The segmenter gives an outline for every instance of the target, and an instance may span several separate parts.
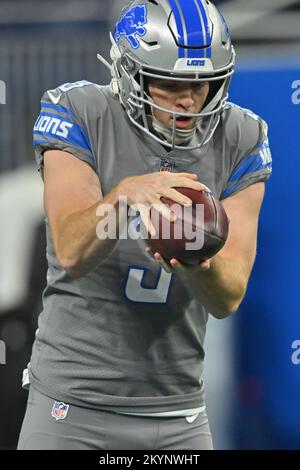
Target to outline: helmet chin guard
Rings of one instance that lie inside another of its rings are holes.
[[[184,150],[197,149],[208,143],[217,127],[228,96],[228,90],[235,63],[235,52],[231,42],[227,25],[219,10],[209,0],[197,0],[190,2],[183,0],[133,0],[123,10],[114,31],[110,36],[112,44],[110,55],[112,62],[111,66],[99,53],[97,58],[110,68],[112,76],[111,87],[112,94],[122,103],[131,122],[142,131],[166,147]],[[209,96],[202,110],[194,114],[175,112],[157,105],[149,95],[147,83],[149,78],[189,82],[208,82],[210,87]],[[176,128],[176,119],[181,116],[195,119],[195,127],[191,130],[187,131]],[[155,109],[171,114],[173,119],[173,126],[170,128],[158,121],[154,114]]]

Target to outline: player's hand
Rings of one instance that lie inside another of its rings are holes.
[[[208,271],[211,266],[211,260],[206,260],[196,265],[189,265],[180,263],[176,258],[171,258],[170,262],[166,261],[160,253],[153,253],[151,249],[148,246],[145,250],[148,255],[153,259],[160,264],[165,271],[169,273],[175,272],[184,274],[188,275],[196,273],[200,271]]]
[[[186,173],[158,172],[145,175],[129,177],[121,181],[116,188],[118,192],[119,196],[127,196],[127,201],[129,206],[138,206],[141,219],[151,236],[155,236],[155,231],[150,215],[151,207],[155,206],[155,209],[171,223],[177,218],[168,207],[160,201],[162,197],[168,198],[181,205],[188,206],[192,205],[192,201],[187,197],[177,191],[173,188],[180,187],[185,187],[200,191],[206,189],[206,186],[198,181],[198,175]]]

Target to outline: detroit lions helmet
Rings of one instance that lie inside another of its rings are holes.
[[[228,89],[231,77],[234,71],[235,52],[231,42],[227,24],[218,9],[208,0],[132,0],[122,11],[114,30],[110,35],[112,45],[110,54],[112,61],[111,66],[101,55],[97,57],[109,67],[112,75],[111,88],[112,92],[120,101],[124,107],[129,118],[133,124],[159,142],[170,148],[191,149],[199,148],[210,140],[219,122],[221,113],[226,103]],[[197,114],[180,113],[161,107],[154,103],[149,93],[147,84],[149,77],[170,80],[193,82],[209,82],[210,90],[202,111]],[[195,128],[188,131],[176,128],[176,119],[181,116],[197,118]],[[171,129],[158,121],[154,115],[154,109],[173,114],[173,125]],[[194,141],[193,137],[195,133],[199,134],[201,140]]]

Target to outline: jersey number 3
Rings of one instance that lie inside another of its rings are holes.
[[[161,267],[156,281],[156,285],[151,287],[145,285],[143,281],[146,273],[147,269],[144,268],[130,267],[125,288],[125,295],[130,301],[142,303],[156,303],[162,304],[167,303],[168,298],[171,286],[173,274],[165,272]]]

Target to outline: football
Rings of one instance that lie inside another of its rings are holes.
[[[223,248],[228,236],[229,222],[225,210],[219,201],[215,199],[211,192],[205,190],[199,191],[188,188],[174,188],[178,191],[191,199],[193,203],[191,207],[188,206],[184,207],[167,198],[161,198],[162,202],[170,208],[176,216],[175,222],[170,222],[165,218],[154,208],[151,209],[151,220],[157,234],[152,238],[148,232],[147,242],[153,253],[158,252],[163,256],[165,260],[169,261],[173,258],[184,264],[197,264],[214,256]]]

